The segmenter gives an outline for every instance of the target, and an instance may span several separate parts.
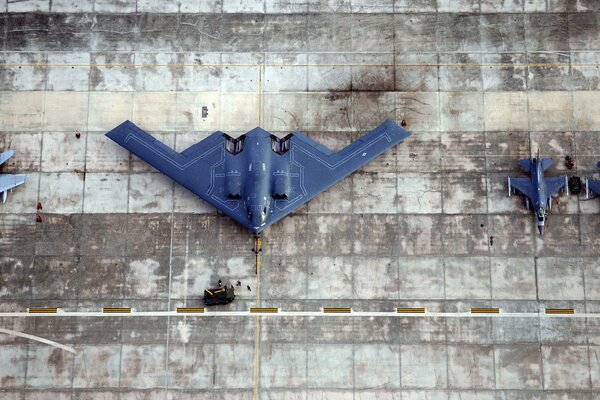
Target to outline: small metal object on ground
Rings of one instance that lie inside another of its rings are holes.
[[[565,162],[567,169],[571,170],[572,169],[574,168],[575,164],[575,162],[573,158],[567,155],[565,158]]]

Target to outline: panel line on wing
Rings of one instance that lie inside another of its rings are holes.
[[[386,138],[388,142],[391,142],[391,139],[387,133],[375,139],[370,141],[364,145],[358,148],[354,151],[342,159],[335,163],[330,163],[314,154],[308,150],[298,143],[294,143],[293,149],[297,148],[314,159],[320,162],[326,166],[331,170],[333,170],[337,168],[341,165],[348,161],[358,153],[362,152],[375,144],[379,141]],[[337,152],[333,155],[338,154]]]
[[[165,160],[175,166],[182,171],[200,159],[204,158],[216,150],[222,148],[221,144],[217,145],[198,156],[183,164],[180,163],[168,156],[163,153],[158,151],[151,145],[144,141],[140,139],[134,134],[128,133],[124,140],[125,144],[130,140],[134,140],[141,145],[147,149],[151,151]],[[180,153],[175,152],[178,156],[183,157]]]

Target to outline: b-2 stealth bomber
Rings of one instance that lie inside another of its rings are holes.
[[[519,166],[530,173],[530,178],[512,177],[508,176],[508,192],[509,196],[516,190],[525,196],[525,202],[527,209],[530,209],[530,202],[534,213],[536,222],[540,235],[543,235],[548,210],[552,207],[552,194],[564,188],[568,195],[568,180],[567,176],[555,177],[545,177],[544,172],[553,164],[553,160],[549,159],[539,159],[539,150],[536,158],[519,160]]]
[[[280,138],[258,127],[236,138],[219,131],[179,153],[159,141],[130,121],[125,121],[105,135],[177,182],[234,220],[254,233],[258,233],[279,220],[385,151],[408,137],[410,133],[393,122],[388,120],[336,153],[297,131]]]
[[[2,204],[6,203],[8,196],[8,191],[26,182],[26,174],[0,174],[0,193],[2,200]],[[14,151],[8,149],[7,151],[0,153],[0,166],[14,155]]]

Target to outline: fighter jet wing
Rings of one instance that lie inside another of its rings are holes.
[[[14,155],[14,151],[12,150],[7,150],[7,151],[0,153],[0,166]]]
[[[509,177],[509,191],[512,189],[516,189],[516,190],[529,198],[533,200],[533,188],[531,182],[529,178],[517,178]]]
[[[0,174],[0,193],[11,189],[22,184],[26,181],[26,174]]]
[[[15,187],[25,183],[26,179],[26,174],[2,174],[0,177],[0,198],[2,203],[6,203],[8,195],[8,190],[12,189]]]
[[[290,207],[295,208],[305,203],[318,194],[352,173],[382,153],[408,137],[410,133],[393,122],[388,120],[338,152],[335,153],[299,132],[292,133],[290,140],[290,161],[298,179],[293,179],[290,192],[295,194],[288,199],[275,201],[268,223],[272,223],[290,212]]]
[[[545,178],[546,185],[547,191],[547,195],[549,196],[558,191],[564,187],[568,192],[568,180],[567,176],[563,176],[559,177],[549,177]]]
[[[586,190],[588,191],[590,190],[600,195],[600,180],[586,180]]]
[[[222,186],[224,175],[224,157],[225,141],[224,134],[218,130],[205,139],[197,143],[180,153],[172,149],[129,121],[125,121],[105,135],[111,139],[186,188],[230,217],[240,223],[245,224],[246,216],[240,200],[234,200],[228,199]]]

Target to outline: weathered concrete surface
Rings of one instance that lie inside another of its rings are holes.
[[[400,306],[455,312],[474,306],[493,306],[516,312],[534,312],[549,307],[572,307],[579,313],[600,311],[599,199],[556,196],[544,239],[538,237],[520,196],[506,197],[506,175],[521,175],[516,161],[539,149],[556,162],[548,174],[566,173],[564,156],[576,157],[575,175],[597,177],[600,139],[600,8],[597,1],[391,0],[378,1],[234,0],[127,1],[11,0],[0,2],[0,149],[11,147],[17,153],[4,170],[28,172],[28,180],[0,210],[0,311],[21,311],[33,305],[85,311],[124,306],[148,312],[200,306],[202,290],[220,280],[242,282],[236,301],[222,310],[243,310],[256,305],[315,311],[325,306],[346,306],[365,311],[388,311]],[[257,396],[266,399],[594,399],[600,396],[600,326],[597,320],[509,318],[323,318],[155,317],[0,318],[0,327],[29,333],[75,347],[75,354],[7,335],[0,335],[0,397],[10,399],[248,399]],[[297,129],[333,149],[339,149],[386,118],[407,120],[413,136],[264,232],[261,274],[255,275],[252,237],[224,216],[102,136],[124,119],[131,119],[180,152],[218,128],[236,136],[258,125],[281,135]],[[37,201],[43,202],[42,223],[35,223]]]

